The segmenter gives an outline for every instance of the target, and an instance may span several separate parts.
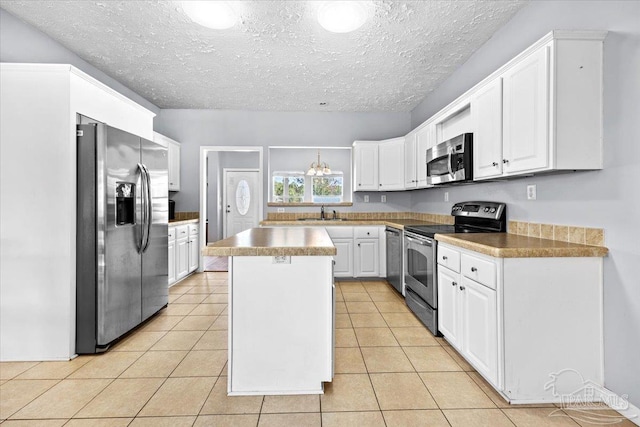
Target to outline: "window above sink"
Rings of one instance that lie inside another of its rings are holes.
[[[268,206],[352,206],[351,179],[351,147],[269,147],[269,178],[270,182]],[[316,159],[319,151],[323,163],[331,166],[330,173],[312,176],[305,173],[310,163]],[[294,166],[298,170],[291,170]]]

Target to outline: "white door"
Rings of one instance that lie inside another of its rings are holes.
[[[259,213],[260,205],[258,193],[261,189],[258,188],[259,176],[259,170],[255,169],[224,169],[224,194],[223,219],[224,239],[251,228],[259,226]]]
[[[355,178],[354,187],[354,191],[378,191],[379,187],[378,170],[378,142],[357,142],[354,147],[354,159],[355,163],[354,168]]]
[[[477,92],[471,103],[471,113],[474,119],[473,152],[474,179],[493,177],[502,175],[502,144],[502,78],[497,78]]]
[[[355,266],[355,277],[379,277],[379,239],[358,239],[354,241],[356,245],[355,250],[356,255]]]
[[[497,323],[496,292],[491,289],[464,277],[460,288],[462,292],[462,310],[464,314],[463,353],[484,376],[496,385],[497,381]]]
[[[379,189],[384,191],[389,190],[404,190],[404,137],[400,137],[380,142],[378,149],[379,157]]]
[[[547,168],[549,164],[549,143],[548,134],[549,112],[549,47],[545,47],[515,65],[503,75],[503,111],[504,173],[513,173]]]
[[[338,253],[334,256],[335,265],[334,266],[334,277],[353,277],[353,239],[334,239],[333,243]]]
[[[459,304],[458,287],[458,275],[454,273],[442,266],[438,266],[438,329],[455,348],[460,346]]]

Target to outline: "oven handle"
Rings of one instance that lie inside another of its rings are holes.
[[[431,246],[432,244],[432,240],[424,239],[419,239],[406,235],[404,236],[410,241],[418,244],[424,246]]]
[[[455,176],[454,171],[453,173],[452,156],[454,150],[453,147],[449,147],[448,152],[448,164],[447,162],[448,171],[452,178],[456,177]]]

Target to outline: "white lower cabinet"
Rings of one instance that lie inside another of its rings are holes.
[[[168,284],[170,285],[176,281],[176,251],[175,246],[176,242],[175,235],[175,227],[169,227],[168,230]]]
[[[355,259],[354,266],[354,277],[380,277],[379,241],[376,237],[375,239],[355,239],[354,244]]]
[[[169,226],[168,230],[168,284],[171,285],[197,270],[199,266],[199,255],[200,251],[199,242],[199,224],[187,224],[189,225]]]
[[[603,386],[602,287],[602,257],[520,258],[498,258],[439,242],[438,247],[438,316],[439,330],[470,364],[501,394],[512,403],[552,403],[584,390],[585,384]],[[555,384],[554,378],[566,371],[579,373],[579,375],[565,375]]]
[[[334,277],[354,277],[353,263],[354,265],[353,246],[354,244],[353,239],[342,239],[338,238],[333,240],[334,246],[336,247],[337,253],[333,260],[335,261],[334,268]]]
[[[196,224],[191,224],[187,227],[189,228],[188,249],[188,271],[189,273],[193,272],[197,270],[199,265],[199,255],[200,251],[199,244],[199,226]]]
[[[494,383],[498,382],[497,371],[498,367],[497,350],[497,326],[496,291],[491,289],[463,276],[458,287],[461,296],[459,300],[461,309],[459,313],[462,317],[462,349],[467,357],[481,374]]]

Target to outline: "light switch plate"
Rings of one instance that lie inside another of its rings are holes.
[[[381,195],[381,203],[385,203],[387,202],[387,198],[386,195]]]
[[[450,193],[446,192],[444,194],[444,201],[447,202],[449,201],[449,194]]]
[[[530,200],[536,200],[537,196],[537,188],[535,184],[531,184],[533,185],[527,185],[527,199]]]

